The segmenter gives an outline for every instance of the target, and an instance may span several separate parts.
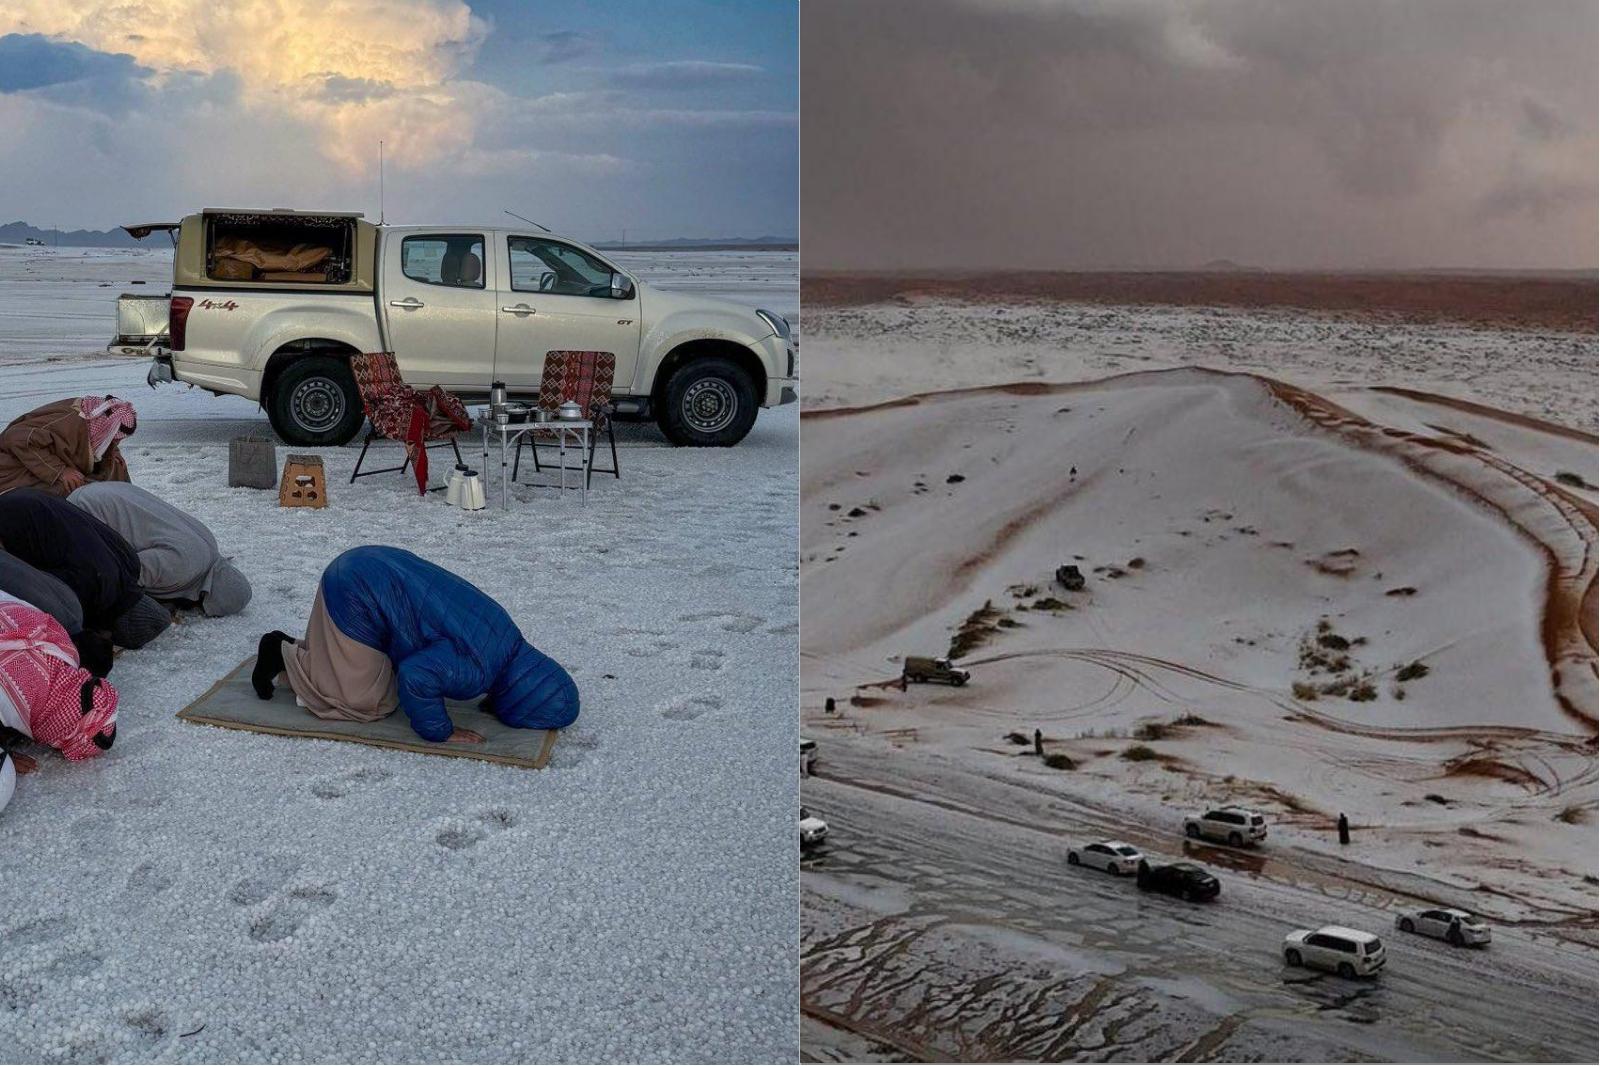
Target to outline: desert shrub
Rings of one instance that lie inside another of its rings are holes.
[[[1569,805],[1555,816],[1555,820],[1571,825],[1585,824],[1589,821],[1588,808],[1582,805]]]
[[[1031,739],[1022,733],[1017,731],[1013,731],[1006,734],[1004,739],[1008,742],[1015,745],[1024,746],[1031,745]]]
[[[1054,597],[1045,597],[1034,601],[1030,606],[1031,609],[1038,610],[1063,610],[1070,609],[1070,605]]]
[[[1166,738],[1173,732],[1170,724],[1159,722],[1146,722],[1136,728],[1133,735],[1137,740],[1158,741]]]
[[[1321,632],[1317,639],[1318,646],[1332,650],[1341,651],[1349,650],[1350,642],[1343,637],[1331,632]]]
[[[1154,760],[1158,758],[1158,753],[1149,747],[1141,744],[1132,746],[1122,751],[1121,756],[1124,760],[1138,762]]]
[[[1127,562],[1127,568],[1135,570],[1142,569],[1145,565],[1145,560],[1141,557],[1135,557]]]
[[[1395,676],[1397,681],[1404,682],[1425,677],[1430,673],[1430,668],[1424,663],[1418,660],[1401,667]]]
[[[1582,476],[1569,471],[1560,471],[1556,473],[1555,478],[1558,482],[1572,487],[1583,488],[1587,487],[1587,484]]]
[[[1179,726],[1191,726],[1197,727],[1213,725],[1210,721],[1193,712],[1186,712],[1174,720],[1173,724]]]
[[[1378,694],[1376,687],[1370,680],[1362,679],[1351,686],[1348,695],[1349,700],[1356,702],[1365,702],[1375,700]]]
[[[1292,686],[1292,693],[1296,699],[1307,701],[1315,701],[1319,694],[1317,687],[1309,683],[1296,681]]]
[[[1044,764],[1050,768],[1060,770],[1071,770],[1076,768],[1076,762],[1068,756],[1062,753],[1056,752],[1045,755]]]

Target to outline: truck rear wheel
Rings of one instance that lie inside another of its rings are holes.
[[[353,439],[363,424],[365,416],[353,375],[346,359],[317,355],[297,359],[277,376],[266,405],[273,429],[286,443],[304,446],[341,446]]]
[[[748,373],[731,360],[719,356],[692,360],[673,371],[665,386],[661,408],[657,415],[659,427],[672,443],[682,446],[731,446],[742,440],[754,424],[758,407],[755,387]]]

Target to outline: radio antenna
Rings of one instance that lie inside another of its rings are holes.
[[[379,175],[380,179],[380,226],[384,224],[384,142],[380,138],[380,171]]]
[[[536,227],[543,231],[548,233],[553,231],[539,223],[524,217],[513,212],[508,209],[504,209],[504,213]]]

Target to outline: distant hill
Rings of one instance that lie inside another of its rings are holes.
[[[142,245],[120,229],[110,230],[54,230],[40,229],[21,221],[0,225],[0,243],[22,244],[29,238],[41,239],[48,246],[77,247],[132,247]],[[152,246],[147,241],[144,246]]]
[[[1209,272],[1250,272],[1257,273],[1262,272],[1262,268],[1239,263],[1230,259],[1221,258],[1211,260],[1201,265],[1199,270]]]

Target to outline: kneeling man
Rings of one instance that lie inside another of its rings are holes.
[[[577,686],[564,668],[525,641],[513,620],[498,603],[464,579],[409,552],[392,547],[368,546],[348,550],[328,565],[321,579],[305,635],[299,642],[278,631],[262,636],[252,680],[260,698],[271,699],[278,674],[284,674],[299,703],[319,717],[372,722],[401,707],[416,732],[427,741],[477,742],[483,738],[455,728],[445,708],[445,699],[469,700],[486,695],[482,707],[510,727],[552,729],[569,726],[580,710]]]
[[[205,524],[140,487],[126,482],[92,482],[70,493],[68,500],[118,532],[133,548],[138,557],[140,571],[139,584],[149,597],[175,607],[198,607],[206,616],[219,617],[238,613],[249,603],[252,591],[248,581],[229,559],[221,556],[215,537]]]

